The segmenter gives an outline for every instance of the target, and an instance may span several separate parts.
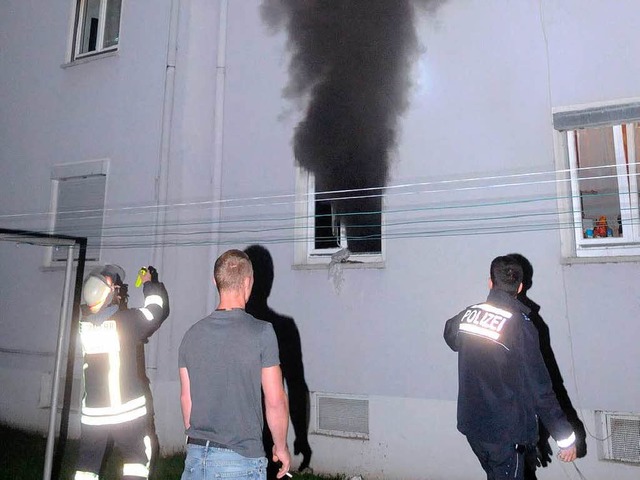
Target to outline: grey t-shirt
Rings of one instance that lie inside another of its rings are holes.
[[[262,368],[279,365],[279,355],[276,337],[271,324],[254,318],[241,309],[214,312],[195,324],[186,332],[179,349],[179,367],[188,369],[192,406],[190,420],[190,426],[186,433],[190,437],[214,441],[245,457],[254,458],[265,456],[262,440],[263,419],[261,389]]]

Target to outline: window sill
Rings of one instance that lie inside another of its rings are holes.
[[[66,260],[64,261],[54,261],[50,259],[50,254],[48,254],[39,268],[40,271],[45,272],[50,272],[65,271],[67,264]],[[104,264],[100,260],[92,259],[85,259],[84,269],[85,273],[89,270],[96,266]],[[76,257],[73,261],[73,265],[72,269],[75,271],[78,267],[78,260]]]
[[[568,266],[574,265],[593,264],[620,263],[640,263],[640,255],[617,255],[613,256],[604,256],[582,257],[573,256],[571,257],[566,257],[561,260],[561,264]]]
[[[335,263],[345,269],[382,269],[386,268],[385,260],[373,261],[365,261],[352,260],[344,262]],[[326,270],[330,268],[330,258],[326,262],[316,261],[313,263],[296,263],[292,265],[292,270]]]
[[[66,270],[66,263],[65,263],[61,265],[60,264],[56,265],[50,264],[49,265],[45,264],[39,267],[40,272],[58,272]],[[101,265],[101,262],[91,261],[86,261],[84,268],[84,274],[87,275],[88,271],[97,266]],[[75,272],[78,266],[78,262],[75,260],[72,269]]]
[[[118,50],[117,49],[113,50],[109,50],[78,58],[77,58],[72,61],[62,64],[61,68],[65,69],[79,65],[110,57],[118,56]]]

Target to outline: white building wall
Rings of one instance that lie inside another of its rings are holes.
[[[153,222],[153,210],[126,210],[131,207],[152,206],[157,200],[161,130],[170,10],[170,1],[123,2],[120,48],[116,55],[68,64],[67,50],[73,1],[58,0],[42,3],[7,1],[0,8],[0,27],[2,39],[0,95],[3,113],[0,117],[0,159],[2,171],[0,194],[2,228],[16,228],[47,231],[50,225],[51,177],[53,165],[108,159],[109,169],[106,188],[105,243],[113,242],[115,227],[125,222]],[[52,372],[60,308],[64,268],[46,268],[44,247],[16,249],[6,243],[0,252],[0,268],[16,285],[2,287],[2,329],[0,361],[11,366],[4,373],[7,385],[20,385],[15,389],[6,389],[2,396],[2,420],[44,430],[48,413],[37,409],[41,377]],[[141,303],[142,295],[133,285],[138,267],[158,261],[158,254],[150,249],[103,249],[102,261],[121,264],[128,273],[132,306]],[[3,350],[19,350],[18,356]],[[156,28],[140,28],[143,23]]]
[[[631,319],[637,315],[637,303],[624,292],[624,279],[629,279],[635,264],[566,266],[560,254],[560,232],[552,227],[547,231],[513,234],[389,240],[384,270],[345,269],[343,290],[336,292],[325,270],[291,269],[293,245],[268,245],[276,261],[276,279],[271,300],[273,308],[294,317],[300,327],[308,383],[314,391],[370,395],[370,441],[311,436],[315,465],[331,472],[362,473],[377,478],[468,478],[479,471],[474,456],[455,429],[456,359],[441,340],[443,322],[465,305],[485,297],[489,261],[498,254],[522,252],[534,264],[534,286],[529,296],[542,306],[541,315],[550,328],[552,346],[570,396],[590,433],[596,435],[593,410],[637,411],[637,390],[588,350],[602,334],[599,317],[612,306],[608,301],[589,309],[585,299],[603,295],[591,278],[602,278],[615,299],[615,309]],[[607,54],[614,45],[626,43],[625,56],[636,59],[640,52],[627,41],[630,29],[620,26],[604,2],[579,3],[536,2],[524,4],[504,1],[447,1],[433,14],[420,15],[420,39],[426,49],[414,68],[416,85],[409,109],[401,121],[401,133],[392,168],[391,184],[556,170],[551,113],[553,107],[638,96],[632,68]],[[267,38],[257,10],[247,3],[231,8],[229,49],[243,54],[230,56],[226,99],[235,106],[225,113],[225,199],[292,192],[294,178],[290,142],[299,114],[292,104],[282,102],[279,90],[286,82],[287,58],[284,32]],[[615,478],[633,478],[636,469],[599,461],[595,438],[587,436],[588,456],[576,463],[587,477],[614,473]],[[553,182],[520,187],[507,193],[556,199],[556,187]],[[602,340],[597,348],[628,363],[638,361],[633,346],[619,351],[617,338],[608,348]],[[556,462],[539,473],[539,478],[578,477],[576,469]],[[424,204],[426,197],[404,198],[388,194],[387,209]],[[612,328],[631,330],[630,343],[637,337],[636,327],[619,317]],[[599,66],[593,67],[584,54],[578,61],[576,51],[586,44]],[[503,193],[481,193],[478,200],[495,200]],[[636,4],[625,2],[617,7],[639,14]],[[534,214],[543,207],[538,204],[521,208]],[[226,218],[234,218],[237,212],[225,210]],[[610,381],[620,387],[602,389]],[[600,76],[588,75],[595,67]],[[242,18],[243,28],[233,28]]]
[[[209,279],[213,258],[224,249],[262,242],[273,255],[276,276],[269,305],[296,320],[301,336],[307,383],[312,391],[369,396],[370,439],[366,441],[311,435],[312,465],[319,472],[363,473],[367,479],[477,478],[480,467],[455,426],[456,357],[441,340],[444,321],[466,305],[486,297],[489,262],[497,255],[519,251],[535,266],[531,298],[541,305],[567,392],[591,435],[596,433],[593,410],[638,412],[639,384],[628,379],[638,363],[638,301],[631,288],[636,263],[568,264],[561,256],[561,233],[553,227],[539,232],[394,239],[387,242],[384,269],[344,269],[342,290],[337,290],[324,269],[293,268],[294,243],[269,243],[269,234],[232,236],[229,244],[210,243],[220,238],[212,227],[209,245],[109,250],[104,257],[123,265],[133,276],[140,265],[155,261],[170,291],[172,315],[147,348],[160,443],[166,451],[179,449],[184,440],[178,403],[177,349],[183,333],[216,303]],[[280,95],[287,82],[288,57],[284,32],[269,34],[259,15],[259,1],[229,1],[225,78],[222,158],[216,154],[215,135],[216,115],[222,115],[215,88],[220,1],[181,1],[172,121],[168,127],[170,155],[161,157],[170,2],[125,2],[119,55],[63,69],[70,2],[59,0],[42,7],[11,0],[0,8],[0,30],[3,34],[0,61],[1,80],[2,108],[12,114],[0,116],[1,213],[45,212],[49,207],[49,173],[52,164],[99,158],[111,158],[106,201],[113,207],[154,204],[166,185],[166,203],[189,205],[167,211],[166,221],[182,223],[195,219],[218,220],[216,207],[196,211],[194,202],[294,194],[295,174],[291,140],[300,112]],[[617,0],[615,9],[605,0],[514,2],[506,0],[445,0],[436,11],[419,14],[418,35],[425,48],[413,68],[415,86],[408,110],[400,122],[400,135],[391,170],[391,185],[555,170],[551,108],[636,97],[640,50],[632,38],[640,7],[634,0]],[[17,325],[26,304],[38,326],[37,312],[60,308],[56,289],[63,272],[42,271],[36,256],[22,263],[9,247],[1,246],[0,266],[10,279],[26,272],[47,293],[38,301],[16,287],[0,289],[3,325],[11,325],[0,346],[17,345],[26,350],[52,348],[52,328],[33,329],[27,339]],[[587,478],[636,479],[637,468],[598,460],[595,438],[587,436],[588,456],[575,463]],[[44,423],[25,420],[34,408],[34,388],[0,394],[2,415],[36,429]],[[482,202],[525,196],[555,198],[555,184],[544,183],[497,191],[464,193]],[[226,203],[220,218],[225,221],[274,213],[293,218],[292,202],[249,208]],[[451,191],[438,197],[387,195],[386,209],[417,208],[457,198]],[[556,460],[538,478],[578,478],[577,470]],[[14,360],[1,355],[1,380],[14,384],[21,377]],[[31,360],[33,379],[48,369],[46,360]],[[522,205],[521,211],[533,214],[549,205]],[[19,25],[35,21],[43,24],[28,34]],[[50,327],[57,322],[58,310],[48,313]],[[155,28],[137,28],[142,20]]]

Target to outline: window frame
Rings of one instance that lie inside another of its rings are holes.
[[[100,233],[99,244],[90,246],[88,244],[86,261],[88,264],[99,263],[102,255],[102,232],[104,228],[106,213],[108,183],[109,159],[101,159],[82,162],[53,165],[51,176],[51,188],[50,211],[49,232],[56,233],[56,228],[58,221],[58,213],[60,186],[61,182],[69,179],[101,176],[105,176],[102,211],[102,217],[100,221]],[[44,267],[53,267],[62,266],[64,262],[55,258],[54,251],[54,246],[46,248],[44,263]],[[94,257],[89,256],[90,248],[97,252]],[[77,251],[74,255],[74,262],[77,262]]]
[[[88,0],[73,0],[73,17],[71,32],[71,43],[69,59],[70,62],[80,61],[92,57],[100,56],[118,51],[122,19],[122,2],[125,0],[121,0],[120,15],[118,21],[118,42],[114,45],[104,47],[104,36],[108,5],[111,0],[100,0],[97,35],[96,36],[96,49],[90,51],[81,53],[82,37],[85,30],[85,16]]]
[[[561,225],[572,225],[561,230],[562,252],[564,258],[582,258],[595,261],[612,257],[635,260],[640,256],[640,212],[637,162],[638,158],[635,141],[636,128],[640,123],[640,99],[632,99],[622,102],[609,102],[554,109],[553,112],[556,160],[559,171],[567,174],[558,176],[558,203]],[[582,195],[579,182],[578,152],[576,146],[577,130],[597,127],[604,127],[612,129],[619,204],[624,237],[584,238],[582,216]]]
[[[336,235],[340,246],[336,248],[319,249],[315,247],[315,177],[312,172],[296,164],[296,215],[294,261],[295,266],[325,266],[331,263],[332,255],[349,246],[345,226],[341,224],[339,235]],[[346,266],[359,268],[383,268],[385,261],[386,242],[385,237],[385,229],[384,196],[382,200],[381,225],[381,251],[373,253],[351,253],[347,260],[341,264]]]

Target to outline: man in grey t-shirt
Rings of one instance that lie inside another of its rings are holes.
[[[257,473],[261,479],[266,479],[266,460],[262,442],[263,419],[261,397],[263,391],[267,424],[274,440],[273,460],[282,464],[276,477],[281,478],[287,474],[290,464],[290,456],[286,442],[289,412],[280,369],[277,341],[271,324],[256,319],[244,311],[253,283],[253,273],[250,260],[244,252],[230,249],[217,259],[214,269],[214,282],[220,295],[220,303],[214,312],[191,327],[185,335],[179,349],[179,370],[181,385],[181,405],[187,437],[187,454],[182,480],[206,480],[220,473],[229,479],[244,478],[251,472]]]

